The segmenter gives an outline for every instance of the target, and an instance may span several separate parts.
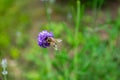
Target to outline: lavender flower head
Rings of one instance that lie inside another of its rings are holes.
[[[3,75],[7,75],[8,73],[7,69],[6,71],[7,65],[7,60],[6,59],[2,59],[1,65],[3,69],[2,73]]]
[[[37,37],[38,43],[38,45],[41,47],[46,48],[50,46],[50,42],[49,44],[46,40],[48,39],[47,38],[51,37],[55,37],[54,36],[52,32],[49,32],[45,30],[43,31],[38,34],[38,39]]]
[[[7,60],[6,59],[2,59],[1,64],[2,68],[6,68],[7,66]]]

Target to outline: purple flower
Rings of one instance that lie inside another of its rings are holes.
[[[38,34],[38,45],[41,47],[45,48],[50,46],[50,42],[49,44],[46,40],[48,40],[46,39],[50,37],[54,37],[54,36],[52,32],[49,32],[45,30],[41,32]]]

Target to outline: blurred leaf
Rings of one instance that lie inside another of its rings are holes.
[[[10,40],[9,36],[5,33],[1,33],[0,36],[0,44],[1,48],[7,48],[10,44]]]
[[[55,35],[56,36],[58,36],[56,37],[60,36],[60,33],[61,35],[64,29],[64,24],[62,23],[57,23],[54,22],[44,25],[45,29],[46,29],[53,32]]]
[[[24,34],[23,36],[23,33],[19,32],[17,32],[16,35],[16,43],[18,47],[22,48],[26,46],[29,42],[28,41],[28,35]]]
[[[11,7],[11,3],[12,4],[14,0],[0,0],[0,13],[2,13],[7,9],[8,9],[10,5]]]
[[[41,76],[37,73],[34,71],[30,71],[32,72],[26,72],[28,73],[24,75],[29,79],[27,80],[41,80]]]
[[[18,49],[14,47],[12,48],[11,49],[10,53],[12,58],[17,59],[19,57],[20,53]]]

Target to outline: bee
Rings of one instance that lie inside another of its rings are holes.
[[[46,40],[50,45],[51,46],[56,50],[58,50],[58,43],[59,43],[63,40],[59,39],[55,39],[51,37],[48,37]]]

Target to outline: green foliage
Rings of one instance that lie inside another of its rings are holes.
[[[28,72],[28,73],[24,75],[26,76],[28,80],[33,80],[33,79],[37,80],[41,79],[41,78],[38,73],[37,73],[33,71],[30,72]]]
[[[6,9],[10,8],[8,7],[11,6],[14,1],[15,0],[0,0],[0,13],[4,13]]]
[[[28,26],[30,26],[30,22],[29,24],[30,21],[28,15],[29,14],[25,14],[27,13],[22,11],[25,4],[21,3],[21,1],[19,0],[0,0],[0,26],[1,24],[0,29],[0,47],[1,45],[0,50],[1,48],[0,53],[1,55],[2,53],[4,57],[5,54],[8,54],[11,46],[13,47],[16,45],[14,44],[23,45],[25,42],[26,44],[27,37],[26,40],[24,35],[20,35],[23,37],[19,37],[19,40],[17,36],[16,38],[16,32],[19,31],[24,34],[29,29]],[[13,49],[12,52],[14,52]],[[26,2],[25,0],[24,3]],[[16,41],[17,43],[14,42]],[[18,3],[19,1],[19,5]],[[16,52],[16,49],[15,50]]]
[[[11,57],[15,59],[19,57],[20,53],[18,49],[13,47],[12,49],[11,47],[10,53]]]
[[[17,47],[22,48],[23,48],[27,45],[29,45],[28,39],[28,35],[24,34],[21,32],[16,32],[16,40],[15,40]]]
[[[37,26],[37,27],[33,25],[32,28],[31,32],[29,32],[30,28],[30,18],[34,19],[32,14],[34,14],[35,13],[30,13],[29,12],[30,16],[28,15],[27,10],[25,7],[27,1],[25,0],[25,2],[20,0],[0,0],[0,53],[0,57],[8,57],[8,71],[13,71],[14,75],[9,72],[8,76],[9,76],[10,80],[14,80],[14,76],[18,76],[22,78],[16,80],[73,80],[119,80],[120,73],[119,75],[120,69],[119,67],[120,63],[120,53],[119,55],[120,49],[119,37],[120,35],[120,10],[118,10],[118,16],[113,20],[111,17],[111,15],[107,15],[105,22],[106,23],[99,24],[101,23],[96,24],[95,22],[93,26],[94,19],[96,22],[96,18],[97,19],[95,15],[91,16],[90,14],[85,14],[86,8],[86,4],[81,4],[83,3],[78,0],[74,1],[75,0],[70,0],[71,4],[71,5],[65,5],[71,8],[72,4],[72,18],[73,23],[69,22],[66,21],[66,23],[62,21],[59,22],[51,21],[54,14],[56,16],[54,12],[54,9],[51,14],[47,14],[48,19],[49,17],[49,22],[41,26]],[[47,30],[53,32],[55,38],[59,38],[63,40],[60,47],[62,47],[57,51],[56,51],[52,48],[42,48],[38,46],[37,41],[37,33],[43,30]],[[102,0],[86,0],[91,3],[89,5],[95,9],[95,11],[91,13],[95,14],[94,13],[98,14],[97,8],[98,9],[100,10],[100,7],[106,2]],[[36,24],[36,20],[33,20],[33,24],[37,25]],[[59,7],[62,9],[59,9],[64,11],[64,7]],[[78,6],[74,7],[73,8],[73,4],[74,4]],[[31,12],[34,12],[33,8]],[[31,36],[31,33],[35,34]],[[38,5],[34,7],[36,8]],[[0,71],[2,71],[1,67]],[[40,21],[43,20],[42,18]],[[47,6],[47,1],[46,4]]]
[[[60,36],[60,35],[64,30],[64,23],[59,23],[61,22],[58,23],[53,22],[49,23],[43,26],[43,30],[46,30],[44,29],[51,31],[56,35],[54,36],[58,36],[56,37]]]

